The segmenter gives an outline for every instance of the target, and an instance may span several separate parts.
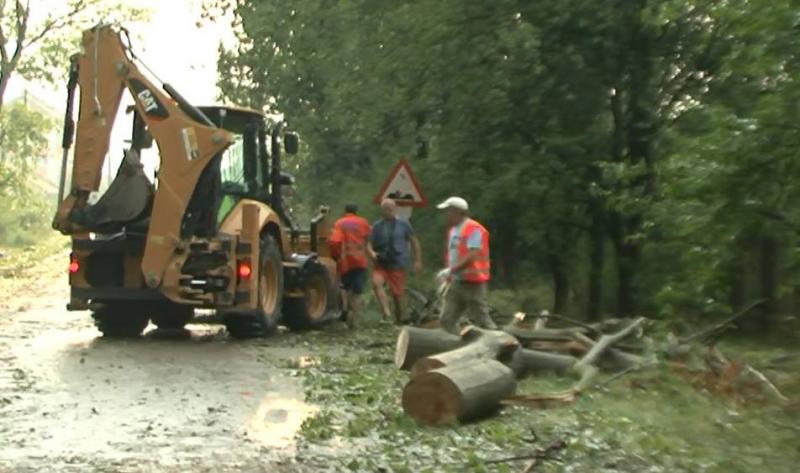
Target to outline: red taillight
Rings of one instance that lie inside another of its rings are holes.
[[[70,258],[70,262],[68,268],[69,272],[73,274],[78,272],[80,269],[80,264],[76,256],[71,256]]]
[[[249,260],[241,260],[238,262],[237,273],[240,279],[248,279],[252,273],[252,269],[251,264]]]

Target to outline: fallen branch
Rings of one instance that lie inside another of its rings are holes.
[[[534,460],[530,461],[522,471],[522,473],[532,473],[538,465],[539,463],[539,459],[532,459]]]
[[[566,448],[568,444],[564,439],[557,439],[545,448],[537,448],[533,453],[483,461],[488,465],[506,463],[518,461],[529,460],[537,461],[542,460],[550,460],[556,458],[556,455]]]
[[[607,349],[598,365],[604,369],[613,370],[621,370],[640,365],[644,360],[641,356],[625,352],[617,347],[621,345],[618,341],[613,344],[614,346]],[[586,348],[586,353],[596,346],[596,342],[583,334],[575,334],[575,340]]]
[[[541,318],[559,320],[573,325],[585,329],[587,333],[596,334],[602,333],[597,329],[591,325],[578,320],[557,314],[548,314],[540,314],[537,318]]]
[[[612,375],[606,379],[601,382],[597,383],[593,386],[594,389],[598,389],[605,388],[613,382],[625,376],[630,373],[639,371],[643,369],[653,367],[658,365],[658,360],[653,359],[648,362],[633,366],[630,366]]]
[[[615,334],[611,335],[603,335],[594,345],[585,356],[578,361],[570,370],[580,376],[578,382],[565,391],[551,394],[539,395],[513,396],[504,401],[509,404],[540,408],[568,404],[574,402],[578,396],[588,389],[599,370],[597,364],[600,359],[614,344],[630,335],[644,324],[645,318],[640,318]]]
[[[755,376],[760,381],[783,402],[789,401],[789,398],[784,395],[764,374],[754,368],[750,365],[746,365],[745,370],[749,372]]]
[[[603,335],[583,358],[578,363],[576,367],[580,369],[580,366],[591,365],[595,365],[601,356],[616,343],[625,338],[641,327],[647,319],[644,318],[639,318],[625,328],[612,335]]]
[[[758,299],[726,319],[719,323],[684,338],[680,340],[679,344],[685,344],[699,339],[705,346],[716,342],[723,333],[732,327],[734,322],[748,314],[753,309],[767,302],[767,299]]]

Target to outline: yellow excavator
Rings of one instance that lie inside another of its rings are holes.
[[[72,237],[69,267],[70,300],[67,310],[90,310],[99,330],[106,336],[140,336],[150,321],[162,329],[180,329],[190,322],[196,308],[216,309],[233,337],[267,336],[281,323],[295,330],[312,327],[339,316],[338,280],[327,242],[329,227],[324,206],[306,230],[297,228],[285,209],[281,190],[292,178],[281,171],[281,153],[295,154],[300,144],[296,134],[286,131],[283,124],[271,124],[260,111],[226,106],[197,107],[189,103],[169,84],[154,85],[155,77],[133,52],[126,30],[101,24],[82,33],[82,51],[71,59],[63,137],[63,156],[58,205],[52,228]],[[103,194],[96,198],[110,145],[111,132],[125,90],[132,96],[132,136],[115,177]],[[144,170],[140,154],[156,143],[160,163],[152,182]],[[80,92],[77,125],[73,117],[76,90]],[[151,80],[139,66],[151,73]]]

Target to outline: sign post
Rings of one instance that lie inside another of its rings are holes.
[[[401,158],[390,172],[373,201],[379,205],[384,199],[389,198],[393,199],[397,203],[399,216],[410,220],[413,208],[421,208],[427,206],[427,199],[423,193],[418,181],[409,164],[405,158]]]

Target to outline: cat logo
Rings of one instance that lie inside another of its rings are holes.
[[[156,94],[152,91],[141,81],[133,77],[130,81],[130,86],[135,93],[135,97],[142,108],[145,114],[153,118],[157,118],[164,119],[169,117],[169,113],[163,105]]]
[[[146,113],[150,113],[158,109],[158,104],[149,89],[145,89],[137,94],[139,99],[142,103]]]

